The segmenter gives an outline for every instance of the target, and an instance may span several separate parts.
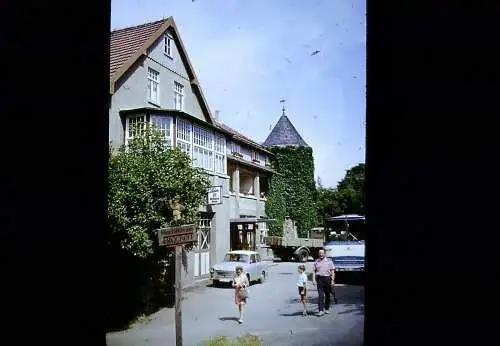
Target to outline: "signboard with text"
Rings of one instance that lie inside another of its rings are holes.
[[[222,186],[212,186],[214,187],[210,187],[208,191],[208,204],[211,205],[215,205],[222,204]]]
[[[161,246],[172,247],[178,245],[182,245],[187,243],[197,241],[197,236],[196,229],[195,225],[183,225],[181,226],[171,227],[160,229],[157,231],[159,244]]]

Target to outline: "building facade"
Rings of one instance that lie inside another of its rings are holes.
[[[262,146],[222,123],[211,113],[174,21],[171,17],[164,20],[112,31],[110,46],[110,92],[109,133],[110,145],[115,148],[125,144],[137,135],[134,124],[140,121],[152,122],[163,132],[166,147],[179,147],[190,157],[194,166],[202,168],[208,173],[214,190],[221,192],[221,203],[200,206],[200,222],[198,226],[198,240],[196,248],[187,254],[187,264],[184,268],[183,279],[186,284],[209,276],[210,267],[223,259],[226,252],[232,249],[258,249],[262,238],[266,235],[265,202],[269,178],[274,172],[270,164],[271,153]]]

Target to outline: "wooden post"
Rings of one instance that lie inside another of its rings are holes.
[[[182,245],[176,245],[175,248],[175,320],[176,342],[176,346],[182,346],[182,314],[181,310],[182,294],[182,282],[181,278],[182,272]]]

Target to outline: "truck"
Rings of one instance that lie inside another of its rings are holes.
[[[324,236],[323,227],[313,228],[309,233],[309,238],[298,238],[296,222],[285,216],[285,220],[283,224],[283,236],[268,236],[264,238],[264,244],[273,250],[274,256],[284,260],[294,259],[301,262],[307,262],[310,256],[316,257],[318,252],[324,246]]]
[[[363,272],[365,267],[365,217],[361,215],[353,214],[328,217],[325,221],[325,244],[324,248],[326,257],[331,258],[337,271],[349,271],[347,272],[358,271]]]

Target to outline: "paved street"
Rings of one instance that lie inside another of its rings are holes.
[[[333,306],[331,314],[321,317],[311,316],[301,317],[302,308],[299,301],[295,284],[297,263],[278,263],[270,268],[268,280],[263,284],[254,284],[249,290],[249,299],[243,325],[237,323],[237,310],[233,298],[234,293],[231,288],[217,288],[202,286],[184,293],[183,312],[184,346],[196,346],[218,335],[234,337],[249,333],[260,336],[266,345],[279,346],[318,345],[362,345],[364,317],[364,286],[345,284],[343,278],[339,277],[337,289],[338,304]],[[107,337],[107,346],[132,346],[149,345],[156,346],[175,345],[175,333],[173,309],[164,309],[153,316],[152,321],[135,327],[125,332],[109,333]],[[309,282],[308,285],[309,311],[314,314],[317,310],[317,292]],[[307,272],[311,271],[313,263],[307,263]]]

